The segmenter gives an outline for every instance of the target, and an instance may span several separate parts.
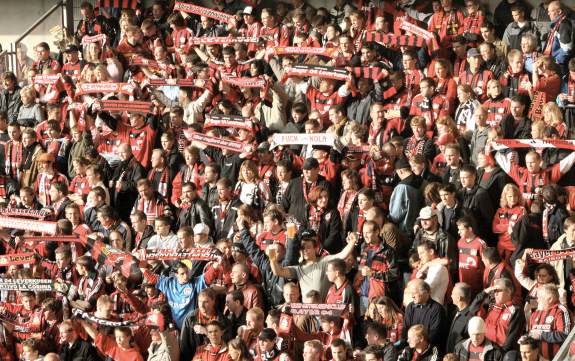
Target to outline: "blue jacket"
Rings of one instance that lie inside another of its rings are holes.
[[[180,284],[175,276],[168,277],[164,276],[160,276],[156,286],[166,297],[171,308],[173,318],[178,328],[181,329],[186,316],[197,307],[197,297],[198,293],[207,287],[204,277],[203,275],[192,280],[185,284]]]

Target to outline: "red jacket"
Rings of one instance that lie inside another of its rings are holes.
[[[500,123],[510,112],[511,101],[509,98],[505,98],[501,95],[495,98],[489,97],[482,105],[487,109],[488,113],[487,123],[491,127],[498,127]]]
[[[492,226],[493,231],[495,234],[499,234],[498,246],[505,250],[514,251],[516,248],[511,241],[511,236],[508,232],[509,226],[514,226],[522,216],[526,215],[526,211],[525,207],[521,206],[516,206],[512,208],[499,208],[496,213],[493,219]]]
[[[542,332],[540,343],[540,354],[548,360],[552,360],[567,337],[571,330],[571,315],[568,309],[563,305],[557,302],[543,310],[537,310],[532,313],[529,322],[529,330],[537,330]]]
[[[459,85],[470,85],[480,101],[485,101],[487,98],[487,84],[489,80],[493,79],[493,73],[489,70],[480,70],[476,73],[472,73],[468,68],[458,75],[459,77]]]
[[[428,132],[428,137],[432,137],[435,124],[439,117],[450,115],[450,111],[449,102],[445,96],[438,94],[433,95],[430,104],[422,94],[417,94],[412,101],[410,111],[410,115],[415,116],[423,116],[426,120],[426,124]]]

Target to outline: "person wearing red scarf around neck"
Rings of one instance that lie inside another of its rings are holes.
[[[337,206],[343,225],[347,224],[348,220],[351,216],[352,212],[358,207],[357,202],[358,192],[362,186],[361,182],[360,175],[355,169],[346,169],[341,173],[342,183],[342,193],[339,199]]]
[[[446,97],[449,103],[449,108],[452,110],[456,109],[455,105],[457,97],[457,84],[453,78],[450,68],[451,68],[451,64],[447,60],[443,59],[437,59],[435,62],[433,79],[437,82],[436,91],[440,94]]]
[[[49,153],[45,153],[38,156],[37,161],[39,165],[40,171],[34,184],[34,189],[38,197],[39,202],[44,206],[50,206],[52,202],[50,195],[50,186],[54,183],[62,183],[68,186],[68,181],[66,177],[55,170],[54,165],[55,159],[53,155]]]
[[[326,187],[320,186],[316,186],[310,192],[308,198],[308,205],[306,214],[307,218],[304,224],[306,228],[314,230],[318,236],[319,245],[321,245],[322,251],[326,251],[330,254],[335,254],[343,249],[344,245],[342,237],[342,232],[343,228],[340,215],[336,208],[329,205],[329,191]]]
[[[458,74],[459,84],[467,84],[471,86],[479,101],[485,101],[487,97],[487,82],[493,78],[493,73],[485,67],[482,57],[477,48],[471,48],[467,50],[467,68]]]
[[[416,116],[422,116],[425,120],[426,134],[429,139],[433,136],[435,124],[438,119],[443,116],[450,116],[452,112],[449,105],[447,98],[436,91],[436,83],[431,77],[426,77],[420,81],[419,85],[421,92],[414,97],[409,111],[409,115]]]
[[[394,298],[397,302],[398,282],[398,270],[396,262],[397,255],[395,251],[383,241],[379,234],[381,229],[374,221],[366,221],[363,227],[363,236],[365,243],[362,248],[359,264],[359,271],[356,275],[354,282],[354,288],[360,296],[360,313],[364,313],[367,309],[369,299],[380,296],[388,296]]]
[[[25,332],[13,331],[12,335],[14,339],[16,355],[18,358],[22,353],[22,341],[35,337],[34,332],[41,332],[40,327],[44,320],[44,318],[42,310],[38,303],[35,292],[29,291],[23,291],[19,294],[21,303],[17,303],[17,304],[4,302],[0,303],[0,313],[7,313],[8,315],[12,315],[16,318],[15,323],[34,330],[33,332]]]
[[[502,87],[498,79],[490,79],[487,84],[487,91],[488,97],[486,101],[482,104],[484,108],[486,108],[488,113],[487,120],[488,125],[493,128],[498,127],[503,119],[510,114],[511,102],[510,98],[506,98],[502,92]]]
[[[509,66],[499,79],[500,83],[504,88],[504,93],[506,97],[510,98],[516,95],[523,94],[528,95],[529,91],[532,86],[530,77],[525,68],[525,63],[523,55],[521,51],[516,49],[513,49],[508,53],[507,58]]]
[[[420,93],[420,89],[419,85],[424,77],[423,73],[418,67],[417,61],[418,61],[417,53],[413,50],[408,49],[403,52],[402,59],[403,71],[405,75],[405,86],[411,90],[412,94],[416,94]]]
[[[132,344],[133,338],[131,330],[127,328],[122,328],[118,327],[114,329],[114,336],[110,336],[98,331],[87,321],[81,320],[79,322],[89,336],[92,337],[97,348],[100,352],[116,361],[145,361],[138,347]]]
[[[151,168],[147,177],[150,181],[152,185],[152,189],[160,194],[165,200],[169,200],[172,192],[172,186],[173,184],[171,174],[171,169],[168,168],[164,150],[162,149],[155,149],[152,151],[151,162]]]

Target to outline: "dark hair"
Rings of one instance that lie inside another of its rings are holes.
[[[331,265],[334,270],[339,272],[340,274],[345,275],[346,273],[346,264],[344,260],[340,259],[333,259],[328,262],[328,265]]]
[[[233,301],[240,302],[242,305],[244,302],[244,296],[242,291],[240,290],[234,290],[234,291],[230,293],[231,297]]]
[[[496,247],[486,247],[483,252],[482,257],[487,260],[490,262],[488,263],[496,264],[501,262],[501,257]]]
[[[377,334],[380,339],[384,340],[387,338],[388,332],[387,326],[381,323],[375,322],[370,322],[367,327],[368,330],[372,330],[373,331]]]

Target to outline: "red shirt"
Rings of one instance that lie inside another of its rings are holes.
[[[118,346],[114,338],[114,337],[98,333],[96,339],[94,340],[95,344],[99,351],[117,361],[144,361],[144,359],[139,351],[136,347],[132,347],[128,349],[123,349]]]
[[[464,239],[460,239],[457,244],[459,251],[459,281],[464,282],[471,286],[475,293],[482,289],[482,279],[484,267],[481,257],[483,251],[487,246],[485,242],[478,237],[476,237],[470,241]]]

